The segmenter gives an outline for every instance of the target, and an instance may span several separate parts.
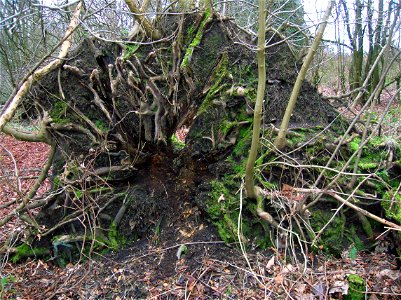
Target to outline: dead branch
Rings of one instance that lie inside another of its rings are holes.
[[[141,24],[144,29],[146,34],[153,39],[160,39],[161,37],[161,33],[156,29],[154,27],[149,21],[138,6],[136,4],[133,0],[125,0],[126,3],[130,10],[134,15],[135,19]]]
[[[47,113],[46,112],[42,120],[39,128],[36,132],[32,133],[30,133],[24,132],[14,128],[8,124],[3,127],[3,132],[8,135],[13,137],[18,140],[22,141],[33,142],[40,142],[45,143],[51,145],[51,142],[47,132],[46,127],[49,123],[50,119]]]
[[[53,144],[47,161],[41,172],[40,176],[38,178],[28,194],[23,198],[21,203],[19,204],[17,208],[10,212],[7,216],[0,220],[0,227],[3,226],[10,221],[13,217],[14,215],[19,216],[19,213],[26,207],[28,203],[34,196],[42,183],[47,177],[49,171],[53,161],[54,155],[56,150],[56,146],[54,145]]]
[[[392,222],[379,217],[361,208],[338,195],[334,190],[309,189],[301,188],[294,188],[295,191],[302,193],[323,194],[329,195],[330,196],[347,206],[364,215],[380,223],[390,227],[392,229],[396,230],[401,231],[401,226],[396,224]]]
[[[367,91],[365,87],[359,87],[361,88],[357,88],[345,94],[333,96],[322,96],[322,99],[329,100],[339,100],[350,97],[354,94],[358,92],[365,92]]]
[[[81,11],[82,5],[82,0],[77,5],[74,12],[69,25],[65,33],[64,37],[65,41],[61,44],[61,48],[57,58],[44,67],[37,70],[24,81],[21,84],[15,96],[8,101],[7,102],[0,116],[0,131],[2,131],[4,126],[11,120],[14,115],[16,110],[24,97],[28,92],[31,86],[36,82],[43,78],[44,76],[58,68],[62,64],[63,60],[66,56],[69,49],[72,43],[73,33],[79,24],[79,16]]]

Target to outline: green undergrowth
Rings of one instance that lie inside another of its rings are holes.
[[[364,279],[358,275],[354,274],[350,274],[347,278],[349,285],[348,294],[343,296],[343,300],[361,300],[365,299],[366,284]]]
[[[362,208],[380,216],[377,208],[381,206],[387,218],[401,225],[401,197],[398,192],[400,184],[399,172],[401,154],[399,148],[394,148],[394,158],[392,167],[388,167],[386,163],[389,151],[388,140],[384,137],[373,137],[362,149],[362,154],[358,166],[358,173],[371,174],[368,185],[361,181],[367,177],[358,177],[354,186],[360,185],[355,194],[363,198],[355,198],[354,203]],[[352,209],[344,207],[335,213],[340,204],[334,200],[326,197],[316,205],[310,209],[309,223],[315,233],[323,230],[315,245],[315,250],[338,256],[348,253],[349,258],[354,259],[359,252],[368,249],[374,241],[372,236],[383,228],[380,224],[362,216],[358,216]],[[239,190],[244,176],[248,150],[251,142],[252,126],[248,124],[241,127],[237,141],[225,162],[229,165],[231,170],[211,183],[211,190],[209,200],[207,204],[209,216],[218,229],[219,233],[223,240],[230,242],[238,241],[237,232],[237,227],[240,204],[240,194]],[[302,178],[303,182],[308,181],[313,182],[323,169],[318,167],[302,169],[285,166],[277,162],[277,154],[266,141],[274,139],[274,134],[270,131],[265,131],[263,146],[255,165],[255,179],[258,185],[266,190],[275,191],[280,190],[283,184],[299,186],[297,179]],[[295,162],[299,164],[325,166],[332,152],[328,150],[341,135],[337,132],[329,130],[322,133],[323,127],[318,126],[310,128],[300,128],[292,129],[289,135],[289,145],[286,150]],[[242,200],[242,234],[255,245],[261,248],[271,246],[270,227],[262,222],[256,214],[256,204],[249,200],[244,196]],[[353,153],[360,149],[361,141],[359,137],[352,138],[348,136],[349,143],[342,146],[337,157],[331,166],[332,170],[324,170],[322,182],[326,184],[335,178]],[[338,181],[346,192],[346,186],[351,179],[351,175],[342,175]],[[354,157],[345,172],[352,172],[356,162]],[[225,121],[220,123],[222,128],[230,128],[232,123]],[[269,211],[268,203],[265,209]],[[298,150],[291,152],[292,148]]]

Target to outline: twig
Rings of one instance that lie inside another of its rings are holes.
[[[339,196],[335,191],[331,190],[312,189],[298,188],[294,188],[295,191],[302,193],[324,194],[330,195],[330,196],[349,207],[362,214],[380,223],[390,227],[392,229],[399,231],[401,231],[401,226],[396,224],[392,222],[379,217],[355,205]]]
[[[37,180],[33,186],[28,194],[23,198],[22,203],[19,204],[17,208],[10,212],[7,216],[0,220],[0,227],[4,226],[7,223],[12,219],[14,215],[18,215],[27,205],[29,201],[33,198],[43,181],[46,179],[52,163],[56,149],[56,145],[52,145],[52,147],[47,161],[45,165],[42,170],[42,171]]]

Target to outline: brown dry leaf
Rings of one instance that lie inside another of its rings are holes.
[[[268,262],[266,266],[267,269],[270,269],[274,266],[275,262],[275,256],[273,255]]]
[[[290,264],[289,264],[287,265],[283,268],[283,269],[281,273],[284,274],[292,273],[294,271],[294,267]]]
[[[196,286],[197,292],[198,292],[197,294],[198,298],[202,300],[203,299],[205,299],[205,286],[203,284],[199,283]]]
[[[185,237],[188,238],[192,236],[194,234],[195,230],[193,228],[192,230],[188,232],[189,231],[183,230],[179,230],[180,234]]]
[[[278,274],[274,279],[275,283],[279,285],[283,284],[284,280],[284,278],[282,274]]]

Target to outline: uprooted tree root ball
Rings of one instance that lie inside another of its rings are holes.
[[[271,143],[284,112],[297,72],[297,61],[285,41],[272,36],[266,51],[267,85],[261,156],[257,161],[257,180],[269,206],[248,200],[242,192],[241,183],[251,138],[252,117],[257,85],[257,70],[255,53],[247,47],[252,38],[230,21],[207,12],[202,14],[165,16],[161,23],[166,38],[151,44],[123,44],[87,39],[69,53],[62,65],[39,81],[24,100],[31,113],[40,116],[45,134],[43,140],[51,144],[53,150],[43,177],[51,167],[52,190],[40,200],[33,201],[32,194],[15,212],[26,220],[27,228],[24,243],[49,250],[32,255],[50,255],[59,260],[71,260],[80,251],[88,255],[106,249],[117,249],[127,242],[146,236],[150,231],[170,224],[180,216],[188,202],[200,208],[199,217],[208,217],[216,226],[224,241],[238,241],[263,248],[292,246],[295,256],[307,255],[306,247],[311,244],[317,249],[333,248],[336,253],[348,246],[363,247],[357,232],[363,230],[367,241],[373,236],[371,227],[379,226],[366,220],[366,210],[357,213],[341,212],[332,219],[326,208],[337,208],[340,200],[333,197],[332,191],[324,191],[321,201],[308,209],[320,187],[324,188],[331,181],[336,180],[330,187],[345,191],[352,174],[340,170],[355,150],[358,133],[350,134],[336,154],[336,165],[325,168],[310,167],[315,164],[324,165],[336,148],[335,139],[345,131],[349,124],[337,116],[336,112],[309,83],[304,83],[291,122],[287,155],[276,151]],[[400,181],[394,174],[399,171],[399,148],[393,148],[392,159],[388,161],[389,147],[373,145],[371,141],[359,162],[367,172],[374,169],[381,173],[362,182],[356,181],[365,195],[355,195],[355,204],[361,196],[367,207],[370,191],[375,190],[394,200],[394,205],[385,208],[389,216],[399,221],[399,200],[393,193]],[[265,208],[278,220],[282,230],[276,233],[262,217]],[[363,159],[372,154],[369,150],[381,154],[386,162],[373,166]],[[186,127],[185,145],[177,143],[175,132]],[[43,207],[35,219],[27,212],[33,207]],[[383,175],[391,178],[391,187],[383,183]],[[238,230],[238,218],[242,218],[242,231]],[[324,168],[324,175],[314,184]],[[353,226],[345,226],[345,222],[352,222]],[[242,216],[238,210],[241,204]]]

